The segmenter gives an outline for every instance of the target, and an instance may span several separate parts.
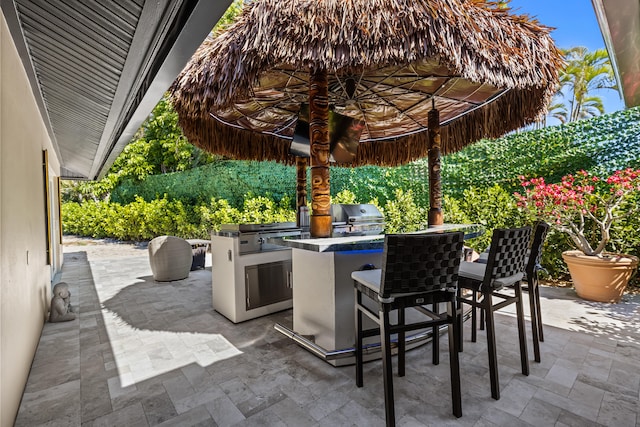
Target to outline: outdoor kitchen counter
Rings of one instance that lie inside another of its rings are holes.
[[[384,243],[384,234],[377,235],[336,237],[328,238],[309,238],[305,239],[293,238],[279,238],[269,239],[270,243],[296,249],[302,249],[315,252],[341,252],[371,250],[382,250]],[[478,236],[484,233],[484,227],[477,224],[445,224],[440,226],[434,226],[427,229],[415,232],[410,234],[440,233],[449,232],[463,231],[465,235],[465,239],[470,239]]]
[[[278,244],[292,249],[293,325],[276,324],[275,328],[332,365],[339,366],[353,363],[353,348],[355,340],[354,311],[354,294],[351,273],[367,264],[381,268],[384,239],[384,235],[316,238],[307,239],[293,238],[269,239],[270,244]],[[484,231],[484,227],[477,225],[448,224],[423,230],[417,233],[438,233],[456,231],[464,231],[466,239],[480,236]],[[379,346],[374,337],[365,341],[367,347],[365,358],[370,359],[379,357]],[[408,343],[407,348],[411,348],[425,342],[431,335],[430,330],[415,335],[416,339]],[[371,320],[364,319],[372,324],[365,324],[365,328],[375,326]]]

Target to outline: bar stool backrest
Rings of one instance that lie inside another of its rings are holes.
[[[536,226],[530,252],[528,261],[525,269],[528,277],[533,277],[534,273],[541,268],[541,258],[543,246],[546,236],[550,227],[546,222],[539,222]]]
[[[509,285],[509,278],[520,276],[517,280],[521,279],[524,273],[525,264],[525,260],[529,246],[531,234],[531,227],[527,227],[508,229],[495,229],[493,233],[484,278],[482,286],[494,288],[504,285]],[[501,279],[506,279],[506,282],[502,283]]]
[[[458,279],[458,270],[461,262],[463,243],[463,232],[455,233],[420,234],[389,234],[385,236],[380,294],[381,298],[388,298],[394,295],[410,293],[424,293],[440,290],[446,287],[456,288]]]

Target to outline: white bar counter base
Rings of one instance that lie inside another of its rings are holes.
[[[293,330],[277,323],[275,328],[332,365],[340,366],[354,363],[353,350],[355,339],[354,300],[354,287],[351,273],[366,264],[372,264],[377,268],[381,268],[384,235],[305,239],[283,239],[280,244],[292,248],[293,286]],[[417,232],[422,234],[464,230],[466,238],[478,237],[483,231],[483,227],[476,225],[447,224]],[[408,338],[407,349],[424,343],[431,338],[431,330],[416,333],[413,337]],[[370,341],[365,341],[367,359],[379,358],[379,339],[373,336]],[[376,327],[375,323],[365,317],[365,328]],[[410,321],[413,309],[406,313]],[[372,304],[371,308],[377,310],[376,304]]]
[[[243,254],[239,254],[239,238],[211,235],[212,270],[212,303],[215,310],[233,322],[237,323],[281,311],[292,307],[292,298],[250,309],[248,278],[247,267],[263,265],[269,263],[287,262],[291,260],[291,250],[286,248],[268,251]],[[291,287],[291,278],[286,278]],[[265,285],[260,285],[263,292]]]

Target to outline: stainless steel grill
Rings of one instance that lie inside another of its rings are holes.
[[[295,237],[301,236],[301,229],[296,227],[296,222],[283,222],[281,223],[257,224],[222,224],[218,235],[229,237],[237,237],[239,240],[239,254],[244,254],[286,249],[281,246],[269,243],[268,239],[273,238],[286,237],[290,236]]]
[[[383,216],[374,204],[334,204],[331,209],[333,226],[332,236],[335,237],[365,235],[375,235],[383,232],[385,224]]]

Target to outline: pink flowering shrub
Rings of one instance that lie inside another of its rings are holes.
[[[577,248],[587,255],[598,255],[602,253],[610,239],[610,229],[613,223],[638,211],[638,206],[633,201],[632,193],[640,191],[640,170],[626,169],[617,171],[607,178],[601,178],[584,171],[563,177],[560,183],[546,184],[543,177],[528,179],[520,177],[524,192],[514,194],[518,201],[518,205],[535,218],[547,222],[558,231],[567,233]],[[597,230],[598,242],[590,242],[585,231],[593,229]]]

